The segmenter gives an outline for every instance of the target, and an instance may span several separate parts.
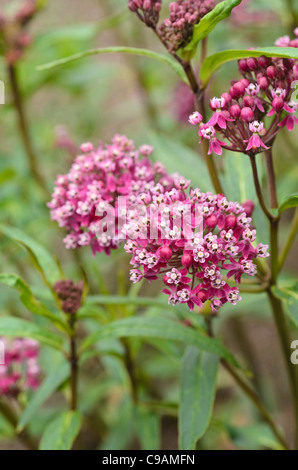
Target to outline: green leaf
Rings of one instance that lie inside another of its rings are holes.
[[[290,287],[281,287],[273,286],[272,289],[274,296],[283,301],[285,306],[286,311],[288,315],[294,323],[297,328],[298,326],[298,280],[295,285]]]
[[[237,361],[233,358],[232,354],[225,349],[217,340],[209,338],[200,332],[193,330],[173,321],[162,318],[153,318],[137,317],[135,318],[129,318],[113,322],[107,325],[103,326],[96,332],[90,335],[82,344],[82,351],[102,340],[108,338],[134,337],[143,338],[157,338],[167,340],[171,340],[180,342],[195,346],[200,349],[206,351],[224,358],[238,367]]]
[[[227,431],[229,435],[232,440],[239,448],[247,450],[258,450],[263,447],[274,450],[284,450],[284,449],[279,442],[277,442],[276,438],[271,430],[266,423],[259,423],[240,428],[229,424],[225,425]]]
[[[79,432],[81,427],[81,423],[82,419],[80,413],[76,411],[68,411],[56,417],[46,428],[41,440],[40,446],[40,450],[71,450],[73,444]]]
[[[240,4],[242,0],[225,0],[216,5],[214,9],[202,18],[198,24],[194,28],[194,32],[192,40],[183,50],[183,55],[189,57],[187,58],[192,58],[195,54],[198,45],[200,41],[210,34],[210,33],[216,26],[220,22],[230,16],[233,8]]]
[[[187,78],[183,69],[181,65],[173,58],[169,54],[168,56],[151,51],[146,49],[126,47],[120,46],[115,47],[111,47],[95,49],[91,49],[85,52],[79,53],[42,65],[37,68],[40,71],[48,70],[57,67],[61,66],[66,65],[80,59],[91,56],[100,54],[121,53],[131,54],[151,58],[163,63],[171,67],[176,73],[180,79],[188,83]]]
[[[61,337],[31,322],[15,317],[0,317],[0,335],[15,338],[19,337],[24,338],[30,338],[34,339],[55,349],[62,351],[62,341]]]
[[[281,213],[285,210],[296,207],[298,206],[298,193],[296,193],[294,194],[285,196],[283,199],[279,208],[279,213]]]
[[[56,262],[47,250],[34,239],[29,236],[19,229],[17,228],[0,225],[0,231],[6,236],[25,247],[29,254],[32,259],[35,266],[41,273],[46,282],[50,285],[52,285],[61,278],[60,272]]]
[[[36,415],[41,407],[45,402],[59,387],[62,384],[66,381],[70,373],[69,364],[64,362],[55,371],[55,372],[48,376],[46,380],[42,384],[39,389],[35,392],[32,398],[23,412],[20,417],[17,429],[17,432],[21,432],[29,423]]]
[[[139,406],[136,411],[136,433],[139,440],[141,444],[141,450],[159,450],[161,447],[161,438],[160,421],[160,417],[155,413],[143,407]]]
[[[180,389],[179,428],[179,450],[195,450],[197,442],[203,435],[207,429],[211,418],[215,395],[216,387],[216,379],[217,375],[219,358],[211,354],[200,351],[194,347],[188,347],[185,353],[182,366]]]
[[[208,57],[204,62],[201,68],[200,73],[200,77],[203,87],[206,87],[211,77],[214,73],[217,70],[225,63],[230,61],[242,59],[242,58],[257,57],[264,55],[268,57],[276,57],[291,58],[298,59],[298,48],[266,47],[264,48],[259,48],[252,50],[238,49],[240,50],[228,50],[217,53]]]
[[[61,319],[57,316],[52,313],[47,307],[35,298],[30,288],[21,278],[14,274],[7,273],[3,274],[0,274],[0,283],[13,288],[18,291],[21,301],[26,308],[30,311],[35,314],[46,318],[58,327],[64,331],[69,331],[68,325]]]
[[[127,305],[131,306],[148,307],[155,307],[173,312],[173,307],[169,305],[165,302],[161,300],[150,297],[136,297],[120,296],[98,295],[88,296],[86,300],[86,304],[84,310],[88,309],[88,305],[92,305],[121,306]]]

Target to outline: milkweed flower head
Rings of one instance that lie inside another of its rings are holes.
[[[154,28],[157,24],[159,19],[159,15],[161,8],[161,0],[128,0],[128,6],[131,11],[136,13],[141,21],[145,23],[148,27],[152,27]]]
[[[199,23],[201,19],[215,7],[216,2],[213,0],[179,0],[170,3],[170,16],[163,21],[159,28],[159,30],[162,42],[167,45],[168,50],[171,52],[175,52],[182,48],[186,47],[193,37],[194,26]]]
[[[173,189],[164,193],[162,199],[149,204],[144,203],[148,222],[140,238],[136,236],[125,244],[125,251],[132,255],[131,281],[136,284],[144,278],[151,281],[162,277],[165,287],[163,291],[168,297],[169,305],[187,304],[191,311],[195,305],[202,307],[205,302],[209,301],[213,311],[217,311],[221,306],[228,302],[234,305],[241,300],[238,288],[229,284],[229,279],[233,278],[239,284],[243,275],[255,276],[256,272],[255,258],[270,256],[267,252],[268,246],[262,244],[256,245],[256,231],[251,224],[251,218],[245,211],[252,213],[254,207],[252,201],[247,201],[246,207],[234,202],[229,202],[222,194],[214,195],[210,192],[204,193],[197,189],[187,189],[190,183],[177,180]]]
[[[0,366],[0,396],[3,395],[10,397],[16,397],[23,391],[30,389],[37,389],[40,384],[40,380],[41,372],[38,360],[40,349],[39,343],[31,339],[24,339],[18,338],[13,340],[9,340],[3,337],[0,337],[0,341],[5,345],[5,364]]]
[[[202,18],[214,8],[216,4],[216,0],[178,0],[171,2],[169,6],[170,12],[169,16],[158,27],[159,16],[161,8],[161,1],[157,0],[129,0],[128,5],[129,9],[137,14],[140,20],[148,26],[155,30],[159,37],[170,53],[175,53],[181,48],[185,47],[191,40],[193,36],[194,26],[199,23]]]
[[[290,132],[298,122],[298,118],[295,115],[298,107],[298,103],[293,98],[295,87],[298,83],[298,62],[292,59],[272,58],[262,56],[258,58],[251,57],[247,59],[241,59],[238,64],[242,78],[232,81],[230,89],[219,97],[215,97],[210,100],[210,109],[214,112],[207,123],[198,122],[201,141],[205,139],[209,141],[209,154],[213,152],[221,156],[223,148],[242,153],[255,154],[271,147],[278,132],[285,126]],[[293,40],[287,37],[278,39],[277,44],[286,47],[298,47],[298,37]],[[194,120],[190,116],[189,122],[194,125]]]
[[[40,9],[40,6],[37,0],[24,0],[18,10],[12,15],[0,14],[0,52],[5,58],[8,64],[13,64],[22,58],[26,50],[31,44],[33,40],[32,36],[28,31],[28,25]]]
[[[58,296],[61,301],[61,306],[64,313],[75,315],[82,306],[82,299],[84,287],[84,282],[80,281],[76,284],[71,280],[62,280],[57,282],[54,286],[54,290]]]
[[[145,194],[149,194],[150,198],[159,196],[173,185],[173,177],[168,175],[162,164],[153,162],[149,159],[154,149],[150,146],[144,145],[136,149],[133,141],[124,136],[115,135],[110,145],[101,144],[96,148],[90,143],[86,143],[81,146],[81,155],[77,156],[68,174],[58,176],[56,182],[52,199],[48,206],[51,210],[52,220],[57,221],[60,227],[65,227],[68,233],[64,240],[67,249],[73,249],[85,246],[91,246],[94,254],[104,251],[109,254],[111,249],[117,249],[121,243],[118,231],[118,211],[119,197],[125,197],[128,208],[139,200]],[[111,235],[108,229],[110,222],[115,224],[115,233]],[[112,209],[112,213],[108,212]]]

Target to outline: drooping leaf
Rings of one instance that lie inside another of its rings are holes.
[[[49,285],[52,285],[61,278],[60,272],[56,262],[47,250],[34,239],[28,235],[18,228],[5,226],[1,224],[0,227],[0,233],[2,233],[6,236],[25,247],[27,250],[36,268],[40,271],[42,275]]]
[[[5,316],[0,318],[0,335],[15,338],[19,337],[24,338],[30,338],[34,339],[55,349],[62,351],[62,338],[56,334],[53,333],[31,322],[15,317],[7,317]]]
[[[176,341],[195,346],[201,350],[206,351],[224,358],[239,367],[238,363],[234,358],[231,353],[226,350],[217,340],[210,338],[202,333],[191,329],[183,325],[167,319],[161,318],[153,318],[138,317],[134,318],[129,318],[113,322],[107,325],[102,326],[97,332],[93,333],[83,342],[82,347],[83,351],[95,344],[101,340],[108,338],[134,337],[143,338],[156,338]]]
[[[187,79],[184,71],[180,64],[173,58],[169,55],[165,55],[161,54],[145,49],[120,46],[114,46],[116,47],[111,47],[95,49],[91,49],[87,51],[69,56],[40,66],[38,68],[39,71],[48,70],[57,67],[66,65],[83,58],[101,54],[122,53],[130,54],[147,57],[156,60],[165,64],[172,68],[179,77],[179,78],[187,83]]]
[[[194,32],[192,40],[183,50],[183,55],[190,58],[194,56],[198,45],[201,40],[208,36],[218,23],[229,17],[233,9],[234,8],[241,3],[242,0],[224,0],[215,6],[215,8],[202,18],[198,24],[194,28]]]
[[[41,384],[40,388],[35,392],[19,419],[17,430],[19,433],[25,428],[36,415],[39,411],[42,406],[45,402],[59,387],[68,378],[70,373],[70,369],[69,364],[64,362],[51,374],[47,377],[45,381]]]
[[[194,347],[190,347],[186,350],[183,361],[180,385],[179,429],[179,446],[180,450],[194,450],[197,442],[204,434],[208,427],[211,418],[216,388],[216,380],[219,360],[218,356],[203,352]]]
[[[57,416],[50,424],[49,424],[45,430],[41,440],[40,446],[40,450],[70,450],[80,430],[82,418],[78,411],[69,411]]]
[[[161,446],[161,440],[160,419],[159,415],[143,407],[139,406],[136,411],[136,433],[141,444],[141,450],[159,450]]]
[[[237,50],[228,50],[217,53],[208,57],[204,62],[201,68],[200,73],[200,77],[203,87],[205,87],[215,71],[219,69],[223,64],[230,61],[242,59],[242,58],[257,57],[264,55],[268,57],[276,57],[291,58],[298,59],[298,48],[266,47],[250,50],[241,49]]]
[[[55,315],[43,304],[35,298],[29,286],[21,278],[14,274],[7,273],[3,274],[0,274],[0,283],[13,288],[18,291],[21,301],[26,308],[30,311],[35,314],[46,318],[49,320],[59,328],[65,331],[69,330],[68,326],[62,319]]]

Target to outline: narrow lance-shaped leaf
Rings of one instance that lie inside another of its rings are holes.
[[[18,291],[21,301],[26,308],[30,311],[35,314],[46,318],[52,322],[56,326],[64,331],[69,331],[69,327],[62,319],[55,315],[43,304],[35,298],[30,288],[21,278],[14,274],[0,274],[0,283],[13,288]]]
[[[50,374],[34,394],[23,412],[20,417],[17,429],[18,432],[21,432],[37,414],[41,407],[45,402],[58,388],[62,383],[66,381],[69,376],[70,372],[70,368],[68,363],[64,362],[56,369],[54,373]]]
[[[33,323],[19,318],[13,317],[7,317],[5,316],[0,318],[0,336],[5,336],[15,338],[19,337],[22,338],[32,338],[41,343],[49,346],[60,351],[63,351],[62,344],[62,338],[59,336]]]
[[[217,374],[219,357],[200,351],[194,347],[189,347],[186,351],[183,360],[180,387],[179,429],[179,446],[180,450],[194,450],[196,446],[197,441],[203,436],[207,429],[211,418],[215,395]]]
[[[59,269],[56,262],[47,250],[41,245],[37,241],[26,234],[21,230],[17,228],[0,225],[0,231],[6,236],[20,244],[27,249],[34,263],[36,268],[41,272],[43,276],[46,280],[49,285],[52,285],[61,278]]]
[[[136,409],[136,430],[141,446],[141,450],[159,450],[161,445],[160,419],[159,415],[141,406]]]
[[[80,59],[94,55],[116,53],[123,53],[130,54],[147,57],[156,60],[165,64],[171,67],[179,77],[182,80],[188,83],[187,78],[183,69],[181,65],[173,58],[169,54],[168,56],[151,51],[146,49],[138,48],[133,48],[118,46],[114,47],[109,47],[105,48],[93,49],[67,57],[39,66],[38,69],[40,71],[51,69],[57,67],[66,65]]]
[[[40,450],[70,450],[80,430],[81,426],[81,414],[76,411],[70,411],[56,417],[46,428],[41,440],[40,446]]]
[[[215,72],[217,70],[224,64],[230,61],[242,59],[252,57],[259,57],[263,55],[268,57],[272,57],[291,58],[298,59],[298,48],[265,47],[263,48],[259,48],[252,50],[238,49],[240,50],[228,50],[217,53],[208,57],[204,62],[201,68],[200,73],[200,78],[203,86],[206,87],[210,79]]]
[[[215,28],[218,23],[230,16],[233,8],[240,4],[242,0],[224,0],[215,6],[215,8],[202,18],[198,24],[194,28],[194,32],[193,37],[191,41],[183,50],[183,55],[189,58],[193,57],[195,55],[197,47],[200,41],[210,34],[213,29]]]
[[[199,331],[195,331],[171,320],[160,318],[152,318],[139,317],[135,318],[129,318],[117,321],[104,326],[97,331],[86,338],[82,345],[82,351],[84,351],[101,340],[108,338],[135,337],[142,338],[156,338],[176,341],[195,346],[201,350],[206,351],[226,359],[239,368],[239,365],[231,353],[224,348],[217,340],[210,338]]]

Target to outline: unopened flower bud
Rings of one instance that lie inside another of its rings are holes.
[[[247,65],[249,69],[250,70],[255,71],[253,70],[257,70],[258,66],[258,62],[256,58],[255,58],[252,57],[247,59]]]
[[[239,117],[241,113],[241,109],[239,105],[235,105],[231,106],[229,110],[230,114],[233,118],[237,118]]]
[[[209,216],[206,220],[206,226],[209,228],[215,228],[217,224],[218,220],[218,218],[214,215]]]
[[[251,122],[253,120],[254,114],[251,108],[249,107],[244,107],[241,111],[241,119],[246,122]]]
[[[277,70],[275,66],[270,66],[266,69],[266,73],[269,79],[273,79],[277,77]]]
[[[272,103],[272,106],[275,111],[280,111],[282,110],[284,106],[284,102],[283,98],[279,97],[278,97],[274,98],[274,99]]]
[[[235,227],[237,219],[236,220],[236,216],[232,215],[228,215],[230,216],[227,216],[225,223],[225,227],[227,230],[232,229]]]
[[[186,253],[182,256],[181,261],[182,266],[186,268],[187,269],[189,269],[191,267],[193,260],[192,256],[191,255]]]
[[[242,202],[242,207],[243,207],[247,216],[250,217],[252,214],[254,210],[255,206],[254,202],[252,200],[248,200],[243,203]]]
[[[168,246],[162,246],[158,252],[159,255],[161,260],[164,261],[169,261],[172,257],[172,251],[170,247]]]

